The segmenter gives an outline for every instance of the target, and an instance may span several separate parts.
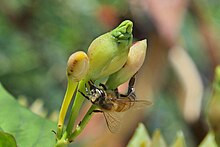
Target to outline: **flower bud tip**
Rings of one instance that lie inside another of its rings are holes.
[[[89,65],[89,62],[87,54],[82,51],[80,51],[73,53],[69,58],[67,64],[67,76],[72,79],[76,81],[80,81],[83,77],[84,78],[87,73]]]

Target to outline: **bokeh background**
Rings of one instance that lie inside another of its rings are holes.
[[[158,127],[169,145],[173,142],[177,131],[182,130],[185,136],[186,142],[188,146],[194,146],[198,145],[208,132],[205,109],[210,98],[214,70],[216,65],[220,64],[220,0],[150,0],[95,0],[91,1],[63,0],[1,0],[0,5],[0,81],[7,90],[18,99],[19,102],[24,104],[35,112],[43,116],[56,121],[57,116],[65,91],[67,82],[65,72],[67,59],[74,52],[78,50],[86,50],[94,38],[110,30],[126,19],[132,20],[134,24],[134,28],[133,32],[135,41],[148,38],[148,50],[145,62],[137,76],[136,90],[139,99],[150,99],[154,103],[141,113],[131,113],[125,119],[122,131],[118,134],[113,134],[109,133],[102,115],[98,114],[94,116],[82,134],[77,140],[77,146],[125,146],[128,142],[137,126],[138,122],[143,121],[150,134]]]

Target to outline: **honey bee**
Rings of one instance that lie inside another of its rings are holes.
[[[91,81],[88,82],[90,89],[90,91],[86,85],[85,86],[85,87],[87,95],[86,96],[83,92],[79,91],[86,99],[90,100],[92,104],[96,105],[99,109],[97,110],[92,111],[95,112],[101,112],[103,113],[108,127],[110,131],[110,132],[115,133],[119,131],[122,119],[123,116],[125,111],[133,109],[140,109],[145,107],[146,106],[151,104],[151,102],[146,100],[136,100],[135,89],[134,90],[135,77],[132,77],[129,82],[127,94],[121,94],[119,93],[117,88],[114,90],[107,89],[107,87],[103,84],[99,84],[100,88],[95,86],[93,82]]]

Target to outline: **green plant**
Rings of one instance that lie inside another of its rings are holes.
[[[67,146],[76,139],[86,126],[93,114],[94,110],[100,109],[96,105],[92,105],[78,125],[75,123],[83,103],[85,99],[80,92],[85,93],[85,86],[89,81],[93,81],[97,85],[104,83],[108,90],[114,90],[120,85],[129,80],[141,67],[144,61],[146,52],[147,44],[146,40],[139,41],[132,46],[132,32],[133,22],[126,20],[113,30],[100,36],[93,41],[89,47],[87,53],[80,51],[73,53],[69,58],[67,64],[66,72],[68,83],[67,88],[60,111],[57,124],[53,122],[40,117],[17,103],[15,99],[0,85],[0,146],[20,146],[24,147],[35,146],[52,146],[63,147]],[[215,147],[219,146],[219,127],[219,123],[220,87],[220,67],[218,66],[215,72],[215,77],[213,83],[213,90],[210,102],[207,108],[207,113],[210,129],[208,133],[199,146],[204,147],[208,146]],[[128,142],[128,147],[139,146],[151,146],[166,147],[167,143],[158,129],[153,132],[152,139],[149,135],[143,124],[140,124],[129,143]],[[185,147],[187,143],[184,138],[184,134],[179,130],[176,137],[171,146],[174,147]],[[68,117],[67,114],[68,109],[71,109],[71,113]],[[71,106],[71,101],[73,101],[73,105]],[[74,93],[75,94],[74,101],[73,99]],[[67,123],[65,125],[65,119]],[[55,134],[52,133],[52,129]]]
[[[74,131],[73,129],[74,125],[80,109],[82,105],[85,98],[78,91],[85,92],[85,85],[90,80],[98,84],[106,80],[106,85],[109,89],[113,90],[123,83],[129,80],[139,69],[143,63],[145,56],[147,44],[146,45],[146,40],[140,41],[135,44],[131,47],[132,39],[133,39],[132,32],[133,23],[129,20],[125,20],[117,27],[113,30],[107,33],[100,36],[93,41],[89,47],[87,54],[81,51],[75,53],[71,55],[68,61],[67,66],[67,75],[68,81],[67,90],[62,104],[58,121],[57,135],[57,146],[64,146],[75,140],[75,139],[82,131],[92,116],[92,112],[97,109],[98,106],[92,105],[80,123],[76,127]],[[64,126],[64,121],[66,117],[66,113],[69,106],[70,108],[70,102],[74,93],[76,94],[68,121],[67,126]]]
[[[44,119],[35,114],[26,108],[18,104],[16,100],[0,85],[0,106],[1,110],[0,115],[0,146],[6,146],[6,142],[8,146],[12,147],[19,146],[23,147],[36,146],[54,146],[55,142],[53,133],[51,131],[55,129],[56,125],[54,122]]]
[[[85,85],[88,81],[92,81],[98,84],[104,82],[109,89],[113,90],[123,83],[129,80],[140,68],[144,61],[147,45],[146,39],[132,45],[132,41],[133,37],[132,32],[133,22],[126,20],[113,30],[100,36],[93,41],[89,47],[87,54],[82,51],[74,52],[68,59],[66,71],[68,82],[67,88],[60,111],[57,126],[57,132],[55,128],[56,124],[53,122],[42,118],[31,112],[26,108],[20,105],[0,86],[0,106],[2,111],[0,113],[0,146],[20,146],[24,147],[35,146],[66,146],[75,140],[76,137],[81,133],[92,116],[92,112],[97,109],[98,106],[92,105],[81,121],[74,130],[73,130],[77,116],[85,98],[78,91],[85,92]],[[67,110],[71,107],[70,104],[74,94],[75,93],[74,101],[71,110],[70,116],[66,116]],[[55,132],[56,140],[54,137],[52,132]],[[65,120],[68,120],[67,124],[64,124]]]
[[[207,110],[207,114],[209,125],[209,131],[206,135],[206,136],[203,140],[198,146],[201,147],[217,147],[219,146],[220,138],[219,139],[220,133],[220,114],[220,85],[220,66],[217,66],[215,70],[215,77],[213,81],[212,93],[210,101],[208,104]],[[167,144],[160,132],[160,130],[154,130],[153,134],[151,139],[144,125],[140,123],[137,128],[133,136],[129,142],[127,147],[134,147],[138,146],[142,147],[146,146],[155,147],[167,147]],[[175,147],[185,147],[187,146],[185,141],[183,132],[182,131],[178,131],[176,137],[176,138],[170,146]]]
[[[156,130],[153,132],[152,139],[149,135],[144,125],[140,123],[137,128],[133,136],[129,142],[127,146],[130,147],[166,147],[168,146],[166,142],[160,132],[160,130]],[[199,147],[216,147],[218,146],[215,140],[215,136],[214,136],[213,132],[209,132],[207,135],[200,144]],[[186,147],[186,145],[183,132],[182,131],[178,131],[176,137],[176,138],[170,146],[173,147]]]

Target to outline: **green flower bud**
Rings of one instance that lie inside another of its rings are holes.
[[[157,129],[157,130],[154,131],[151,144],[151,147],[167,147],[166,143],[163,137],[160,132],[161,131]]]
[[[89,47],[88,51],[88,55],[90,64],[88,75],[88,78],[95,80],[100,78],[105,77],[119,70],[125,63],[127,59],[130,45],[131,47],[132,39],[132,30],[133,24],[131,21],[127,20],[123,22],[119,25],[119,26],[110,32],[104,34],[100,36],[93,41]]]
[[[211,131],[209,131],[205,138],[203,140],[198,147],[218,147],[218,146],[215,140],[215,136],[213,132]]]
[[[182,131],[178,131],[180,132],[177,132],[176,140],[174,142],[171,146],[172,147],[186,147],[185,139]]]
[[[150,137],[147,130],[144,125],[144,124],[141,123],[137,125],[139,126],[137,127],[133,136],[129,142],[127,146],[128,147],[150,147],[151,141]]]
[[[215,71],[215,77],[213,85],[213,91],[212,96],[210,102],[208,106],[208,117],[210,125],[214,132],[216,137],[216,140],[219,144],[220,142],[220,66],[218,66]]]
[[[87,54],[82,51],[80,51],[73,53],[69,58],[67,64],[67,74],[68,78],[77,82],[84,78],[88,71],[89,65],[89,60]]]
[[[68,78],[68,83],[67,88],[63,101],[60,111],[59,117],[58,120],[57,137],[59,140],[62,136],[62,134],[64,122],[68,108],[72,99],[75,90],[76,90],[78,82],[83,79],[86,75],[88,70],[89,64],[89,60],[87,54],[82,51],[80,51],[73,53],[69,58],[67,63],[67,67],[66,71]]]
[[[142,65],[144,61],[147,47],[147,43],[146,39],[141,41],[140,41],[134,44],[130,49],[127,60],[125,64],[120,70],[113,74],[109,76],[109,78],[106,84],[109,87],[107,88],[113,89],[117,88],[117,87],[127,81],[139,70]]]

